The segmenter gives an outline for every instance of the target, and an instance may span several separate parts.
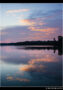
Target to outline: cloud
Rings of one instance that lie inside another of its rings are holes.
[[[44,64],[45,63],[53,63],[58,62],[58,58],[57,60],[55,56],[54,58],[50,53],[50,55],[46,54],[48,55],[44,55],[44,57],[32,59],[28,61],[28,63],[19,68],[19,71],[23,71],[32,72],[45,72],[46,67],[47,68]],[[36,52],[36,51],[35,50],[35,52]],[[36,56],[36,55],[35,54],[35,56]]]
[[[29,17],[29,19],[20,20],[20,23],[23,25],[29,25],[28,29],[32,31],[39,31],[44,32],[47,34],[45,35],[54,34],[56,32],[60,32],[61,31],[61,10],[53,10],[45,13],[41,13],[41,17],[37,17],[33,18],[34,17],[33,14],[29,15],[33,17]],[[34,16],[36,16],[38,12],[34,14],[36,15]],[[59,20],[58,18],[59,16]],[[60,31],[58,31],[59,29]],[[42,14],[43,14],[43,15],[42,16]],[[60,15],[57,15],[58,14]]]
[[[26,65],[22,66],[24,67],[19,68],[20,71],[31,71],[42,72],[44,68],[44,65],[37,65],[30,64]]]
[[[37,10],[37,11],[32,13],[29,17],[29,19],[36,18],[49,18],[47,19],[51,18],[49,19],[53,18],[57,18],[56,17],[61,15],[62,11],[61,6],[59,9],[47,11],[48,12],[44,12],[41,10]],[[39,13],[40,13],[40,14],[39,15]]]
[[[16,80],[22,82],[29,82],[30,80],[26,78],[20,78],[16,77],[18,78],[10,76],[9,76],[5,79],[10,80]]]
[[[52,32],[58,30],[58,28],[50,28],[50,27],[43,29],[45,28],[41,29],[40,27],[35,27],[31,26],[33,27],[29,27],[30,30],[35,31],[47,32]]]
[[[25,12],[29,11],[29,9],[17,9],[15,10],[9,10],[5,13],[14,13]]]
[[[11,76],[9,76],[8,75],[7,80],[13,80],[15,79]]]
[[[37,24],[36,28],[37,26],[40,27],[40,24],[42,27],[41,28],[49,27],[52,28],[59,28],[59,33],[61,31],[62,23],[62,10],[60,8],[58,9],[45,12],[40,11],[40,10],[32,13],[29,17],[30,20],[34,19],[36,21],[40,23],[38,24]],[[41,25],[41,21],[43,24]],[[40,14],[39,15],[39,13],[40,13]]]
[[[20,23],[23,23],[25,25],[33,25],[37,24],[33,21],[28,19],[23,19],[25,20],[20,20]]]
[[[16,78],[16,80],[23,82],[29,82],[31,80],[24,78]]]
[[[31,25],[28,26],[18,26],[6,28],[1,31],[2,32],[1,36],[2,37],[1,40],[2,41],[6,42],[4,41],[9,42],[7,41],[11,42],[15,42],[26,41],[30,41],[34,40],[32,41],[37,40],[50,40],[54,38],[55,37],[57,41],[58,36],[61,35],[62,32],[59,26],[57,27],[52,27],[51,25],[51,27],[44,25],[41,26],[40,24],[40,26],[36,25],[38,26],[34,25],[33,26]],[[3,34],[5,32],[8,34]],[[41,34],[36,34],[36,33],[40,33]],[[52,24],[53,24],[53,23],[52,22]]]
[[[53,60],[55,59],[52,57],[52,59],[50,58],[43,58],[33,59],[28,62],[30,64],[35,64],[41,62],[58,62]]]
[[[45,25],[46,23],[42,21],[44,20],[37,18],[35,19],[29,19],[19,20],[19,21],[22,25],[26,25],[35,26],[40,25],[38,26],[42,25]]]
[[[31,59],[33,60],[28,61],[28,64],[23,66],[24,67],[20,67],[19,70],[22,71],[34,71],[39,72],[43,71],[44,67],[44,65],[36,63],[34,62],[39,62],[43,60],[41,59],[42,60],[38,59],[35,59],[37,60]]]

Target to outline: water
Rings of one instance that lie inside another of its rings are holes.
[[[32,49],[34,50],[30,49],[29,50],[27,49],[22,48],[24,47],[12,46],[4,46],[0,47],[1,54],[0,55],[0,69],[1,75],[0,73],[1,77],[0,75],[1,79],[0,86],[62,86],[62,55],[58,55],[58,51],[57,49],[54,54],[54,51],[55,50],[39,49],[41,50],[37,49]]]

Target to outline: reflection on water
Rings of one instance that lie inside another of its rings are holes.
[[[0,47],[1,53],[0,60],[1,58],[0,68],[1,66],[0,72],[1,70],[1,85],[4,86],[61,86],[62,84],[62,56],[58,55],[58,50],[56,50],[55,54],[54,52],[51,48],[50,50],[44,49],[46,50],[42,49],[33,49],[35,50],[29,49],[25,49],[22,47],[18,48],[20,47],[7,46],[3,46],[5,47]]]

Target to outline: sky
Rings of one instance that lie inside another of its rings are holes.
[[[11,42],[26,41],[30,41],[45,40],[45,41],[49,40],[53,40],[54,37],[57,41],[59,35],[63,35],[62,28],[63,13],[62,15],[63,11],[63,4],[61,3],[0,3],[0,38],[1,36],[0,41],[0,43],[4,43],[3,42],[7,43]]]

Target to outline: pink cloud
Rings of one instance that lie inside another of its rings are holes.
[[[47,27],[49,28],[42,28],[44,29],[37,27],[37,28],[33,26],[32,26],[27,29],[29,29],[33,31],[37,31],[46,32],[52,32],[58,30],[58,28],[53,28]]]
[[[5,13],[14,13],[25,12],[29,11],[29,9],[17,9],[15,10],[9,10]]]
[[[33,59],[28,62],[29,64],[33,64],[41,62],[58,62],[53,60],[55,59],[53,57],[51,58],[50,56],[50,59],[48,55],[48,58],[42,58],[38,59],[40,58],[36,59]]]
[[[41,18],[37,18],[35,19],[28,19],[20,20],[18,21],[24,25],[32,25],[30,26],[42,25],[47,24],[40,19]]]
[[[33,21],[28,19],[23,19],[25,20],[20,20],[20,23],[23,23],[25,25],[32,25],[37,24]]]

